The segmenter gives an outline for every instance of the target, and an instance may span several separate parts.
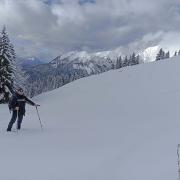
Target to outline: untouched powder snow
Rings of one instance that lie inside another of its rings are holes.
[[[35,98],[34,101],[41,104],[40,113],[44,127],[44,131],[40,132],[40,127],[34,107],[27,106],[27,112],[23,124],[23,128],[17,135],[16,132],[7,133],[6,129],[10,116],[6,105],[0,105],[0,179],[3,180],[169,180],[173,180],[177,179],[177,166],[176,147],[180,140],[180,56],[167,60],[135,66],[105,73],[78,80],[52,92],[45,93]]]

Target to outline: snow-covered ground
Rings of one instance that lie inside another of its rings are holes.
[[[176,57],[171,59],[157,62],[139,65],[105,73],[78,80],[52,92],[45,93],[35,98],[34,101],[41,104],[40,112],[45,131],[41,132],[40,127],[34,107],[27,106],[27,111],[26,116],[23,122],[23,129],[17,135],[16,132],[7,133],[6,128],[10,118],[7,106],[0,104],[0,180],[170,180],[177,180],[177,168],[176,147],[180,140],[180,57]]]

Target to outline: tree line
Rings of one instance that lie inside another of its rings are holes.
[[[24,73],[18,65],[16,61],[16,55],[13,44],[11,43],[8,35],[6,29],[6,27],[4,26],[1,33],[0,34],[0,103],[4,103],[8,102],[15,88],[16,88],[19,86],[24,86],[25,82],[25,75]]]
[[[118,57],[116,61],[115,68],[113,69],[119,69],[123,67],[136,65],[141,63],[142,62],[144,61],[140,59],[140,55],[138,53],[137,56],[134,52],[133,54],[129,56],[125,56],[124,58],[121,56]],[[165,52],[162,47],[157,54],[156,57],[155,61],[157,61],[170,58],[171,56],[170,57],[170,53],[169,51]],[[180,56],[180,49],[179,51],[175,51],[174,55],[172,56]]]

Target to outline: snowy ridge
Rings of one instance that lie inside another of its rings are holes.
[[[127,54],[127,56],[132,55],[133,51],[131,48],[127,49],[129,48],[125,48],[119,47],[121,48],[117,48],[111,51],[106,51],[94,53],[95,55],[100,57],[109,58],[114,61],[116,61],[119,56],[125,57]],[[158,46],[147,47],[147,48],[135,51],[134,52],[135,54],[140,56],[140,58],[142,61],[143,62],[150,62],[155,61],[156,57],[157,54],[160,49],[160,46],[156,45]]]
[[[129,52],[128,49],[120,47],[110,51],[104,51],[93,53],[89,53],[85,51],[74,51],[66,53],[61,56],[59,56],[59,61],[65,61],[70,62],[78,59],[80,63],[81,62],[84,63],[88,61],[90,61],[94,59],[98,60],[105,61],[108,59],[110,59],[114,62],[116,61],[119,56],[121,56],[123,57],[127,55],[131,55],[133,52],[134,51]],[[143,59],[144,62],[148,62],[155,61],[156,56],[159,50],[160,50],[160,46],[156,45],[158,46],[154,46],[146,48],[136,52],[136,51],[134,52],[138,55],[140,55],[141,59]],[[52,63],[54,61],[53,59]]]
[[[59,56],[50,62],[50,63],[53,67],[57,67],[58,65],[62,65],[70,63],[79,64],[87,66],[90,63],[92,67],[92,63],[102,65],[108,65],[110,63],[116,63],[113,61],[109,61],[110,58],[109,57],[105,51],[102,55],[102,53],[89,53],[85,51],[74,51],[67,53],[60,56]],[[104,53],[106,54],[104,57]],[[85,68],[87,68],[86,66]]]
[[[101,66],[106,65],[104,66],[108,66],[109,63],[110,65],[111,66],[116,64],[116,61],[119,56],[125,57],[124,56],[126,55],[122,48],[116,48],[115,50],[109,51],[105,51],[94,53],[89,53],[85,51],[73,51],[59,56],[50,62],[51,65],[56,68],[59,65],[61,65],[69,63],[74,63],[73,67],[82,69],[84,67],[89,73],[87,74],[91,74],[92,70],[92,64],[98,64]],[[136,52],[137,55],[140,55],[140,59],[144,62],[148,62],[155,61],[156,57],[157,54],[160,48],[159,46],[152,46],[154,47],[149,47],[145,49],[140,51],[141,52]],[[88,64],[90,64],[91,68],[88,68]],[[79,66],[76,64],[80,64]]]
[[[117,59],[120,55],[123,59],[127,54],[125,53],[133,54],[122,48],[117,48],[111,51],[106,51],[94,53],[89,53],[85,51],[74,51],[63,54],[57,57],[50,62],[45,64],[41,64],[32,68],[27,68],[27,73],[29,77],[28,81],[28,85],[27,89],[29,90],[29,94],[31,97],[41,93],[55,89],[75,80],[81,78],[96,74],[102,73],[110,70],[115,68]],[[135,53],[140,55],[140,63],[146,62],[150,62],[155,60],[157,52],[159,51],[159,46],[150,47],[142,51]]]
[[[138,53],[145,63],[146,62],[150,62],[155,61],[157,53],[159,52],[160,48],[159,46],[153,46],[155,47],[150,47],[146,49],[145,50]]]
[[[74,70],[78,70],[80,69],[85,71],[88,75],[100,73],[108,70],[112,69],[112,67],[115,63],[109,58],[98,56],[95,54],[94,53],[90,54],[85,51],[77,52],[79,51],[74,51],[70,52],[61,56],[59,56],[50,62],[49,65],[50,65],[55,68],[62,68],[62,66],[69,66],[69,72],[73,71],[74,68]],[[103,69],[104,66],[104,71]]]

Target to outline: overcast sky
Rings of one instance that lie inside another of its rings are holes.
[[[67,51],[76,50],[99,51],[113,49],[119,46],[126,46],[135,43],[141,45],[143,43],[160,44],[163,46],[168,46],[171,48],[180,48],[180,0],[0,0],[0,27],[2,28],[5,23],[11,40],[15,45],[18,56],[36,56],[46,60],[50,60],[60,54]]]

